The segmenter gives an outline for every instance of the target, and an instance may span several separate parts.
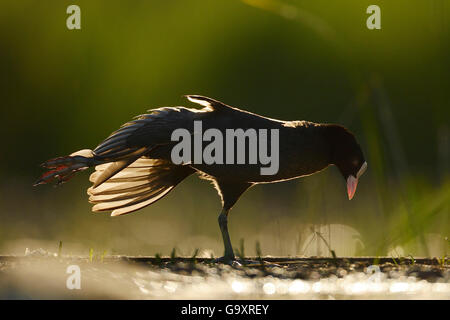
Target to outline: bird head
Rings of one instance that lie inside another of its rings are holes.
[[[360,146],[357,142],[353,134],[344,127],[336,125],[330,125],[330,137],[332,148],[331,163],[337,166],[342,175],[346,181],[348,197],[350,201],[355,194],[359,178],[360,178],[367,168],[367,163],[365,160]]]

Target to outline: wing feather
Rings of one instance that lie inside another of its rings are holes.
[[[188,166],[180,166],[174,165],[167,161],[141,157],[112,177],[97,187],[92,187],[88,189],[89,201],[94,204],[93,209],[94,212],[111,211],[113,216],[129,213],[151,204],[160,199],[167,194],[180,182],[189,175],[195,171]],[[109,166],[105,165],[99,165],[89,179],[95,182],[109,170]]]

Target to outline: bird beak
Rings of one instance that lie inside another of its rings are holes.
[[[348,197],[350,201],[353,197],[356,191],[357,185],[359,180],[352,175],[350,175],[347,179],[347,187]]]
[[[349,200],[351,200],[355,194],[358,182],[358,180],[365,171],[366,171],[367,167],[367,162],[364,162],[360,169],[359,170],[356,178],[352,175],[350,175],[347,179],[347,188],[348,196]]]

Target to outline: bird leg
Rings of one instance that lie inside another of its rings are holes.
[[[228,211],[230,210],[222,210],[222,211],[218,218],[219,225],[222,235],[224,244],[224,248],[225,252],[224,257],[220,258],[219,261],[227,263],[231,262],[236,259],[235,258],[228,231],[227,223],[228,219]]]

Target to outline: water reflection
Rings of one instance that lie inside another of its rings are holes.
[[[369,267],[361,272],[353,271],[333,274],[323,277],[312,276],[307,279],[293,278],[291,273],[282,268],[269,268],[264,272],[255,269],[235,268],[221,265],[209,266],[200,263],[195,266],[181,266],[176,272],[170,268],[135,264],[111,263],[98,264],[86,263],[81,266],[82,274],[82,290],[66,290],[63,285],[67,277],[65,270],[68,264],[56,259],[40,259],[35,262],[30,262],[13,265],[3,265],[3,274],[0,278],[0,298],[16,297],[29,298],[94,298],[117,299],[400,299],[450,299],[450,270],[446,266],[438,278],[428,281],[408,274],[407,270],[375,273]]]

